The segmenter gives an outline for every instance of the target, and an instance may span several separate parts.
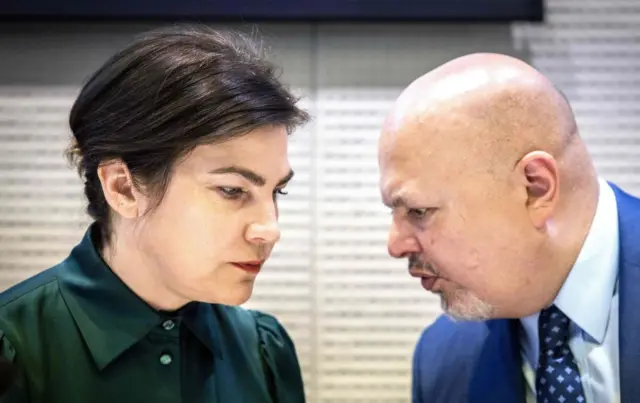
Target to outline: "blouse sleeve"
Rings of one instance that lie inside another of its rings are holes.
[[[16,359],[15,349],[5,336],[4,332],[0,329],[0,403],[24,403],[28,402],[23,374],[18,369]]]
[[[273,403],[305,403],[305,397],[302,376],[294,344],[287,332],[277,319],[269,314],[253,311],[256,321],[262,361]]]

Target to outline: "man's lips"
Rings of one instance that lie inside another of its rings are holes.
[[[436,282],[440,277],[432,273],[427,272],[423,269],[419,268],[412,268],[408,271],[412,277],[419,278],[421,279],[421,284],[425,290],[430,291],[434,288]]]
[[[424,289],[428,291],[432,291],[439,277],[433,276],[431,277],[423,277],[421,280],[421,284]]]
[[[409,273],[412,277],[419,278],[424,278],[433,277],[435,278],[440,277],[433,273],[420,268],[411,268],[409,269]]]

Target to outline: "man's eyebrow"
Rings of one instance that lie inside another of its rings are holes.
[[[397,190],[399,189],[392,190],[392,187],[387,187],[382,193],[382,197],[384,205],[391,209],[395,209],[401,207],[407,207],[409,204],[408,200],[406,197],[406,193],[403,189]],[[385,197],[385,193],[390,197]]]
[[[393,198],[390,204],[391,207],[394,208],[403,207],[407,207],[408,205],[407,199],[402,196],[398,196],[398,197]]]
[[[233,165],[232,166],[222,167],[208,172],[211,174],[226,174],[228,173],[240,175],[252,183],[258,186],[264,186],[266,183],[266,179],[262,176],[251,170],[243,167]],[[287,183],[294,176],[294,172],[291,169],[288,174],[278,182],[277,186],[281,186]]]

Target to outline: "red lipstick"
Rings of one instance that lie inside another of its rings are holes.
[[[253,260],[255,261],[236,262],[232,262],[231,264],[236,267],[244,271],[252,274],[256,274],[260,271],[263,264],[264,264],[264,260]]]

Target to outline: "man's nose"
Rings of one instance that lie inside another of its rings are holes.
[[[395,222],[391,226],[388,238],[388,251],[389,255],[395,258],[403,258],[407,257],[411,254],[419,251],[419,245],[415,237],[407,233],[403,233]]]

